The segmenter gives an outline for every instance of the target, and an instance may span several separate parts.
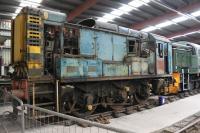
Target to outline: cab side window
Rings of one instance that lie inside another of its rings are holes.
[[[138,55],[139,53],[140,47],[139,49],[140,45],[140,41],[138,40],[128,40],[128,54]]]
[[[160,58],[164,57],[163,56],[163,49],[164,51],[163,44],[162,43],[158,43],[158,53]]]
[[[195,48],[192,48],[192,55],[198,55]]]

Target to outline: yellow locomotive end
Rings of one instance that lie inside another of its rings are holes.
[[[169,85],[168,92],[169,93],[171,94],[175,94],[179,92],[181,79],[180,75],[181,77],[180,73],[176,72],[175,72],[172,74],[173,78],[173,83]]]

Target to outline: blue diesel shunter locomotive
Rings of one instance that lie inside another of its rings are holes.
[[[25,101],[37,106],[47,107],[57,111],[72,114],[79,116],[90,114],[99,106],[107,108],[116,109],[125,106],[137,104],[146,101],[150,95],[150,92],[161,93],[174,88],[172,77],[172,45],[170,41],[163,37],[149,33],[145,33],[113,24],[98,22],[91,19],[85,20],[76,25],[65,22],[66,18],[65,14],[39,9],[29,8],[25,7],[14,21],[13,34],[13,63],[15,66],[15,71],[13,75],[13,79],[12,92]],[[23,31],[18,34],[18,30]]]
[[[73,110],[67,103],[71,101],[71,106],[75,102],[80,110],[75,112],[83,113],[83,111],[92,113],[96,108],[96,107],[100,105],[114,109],[120,106],[130,105],[142,102],[149,98],[151,87],[158,88],[159,84],[165,84],[168,88],[171,82],[172,66],[172,45],[166,38],[156,35],[144,33],[112,24],[97,22],[90,19],[80,22],[80,25],[76,25],[66,24],[64,32],[64,44],[63,46],[64,54],[56,58],[56,75],[62,84],[67,84],[71,86],[65,85],[61,87],[62,96],[61,103],[64,110],[65,111]],[[71,36],[71,39],[76,39],[70,42],[76,42],[76,44],[70,44],[68,36]],[[159,91],[155,89],[154,92]]]

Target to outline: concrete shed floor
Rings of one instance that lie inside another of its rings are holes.
[[[171,125],[179,121],[196,113],[200,111],[200,94],[197,95],[188,97],[174,102],[148,110],[147,110],[129,115],[118,118],[112,119],[110,125],[111,126],[123,129],[129,130],[133,132],[140,133],[148,133],[153,132],[155,131]]]

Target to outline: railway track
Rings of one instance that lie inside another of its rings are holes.
[[[200,112],[197,113],[185,119],[174,124],[173,125],[159,131],[155,132],[156,133],[199,133],[200,131]]]

